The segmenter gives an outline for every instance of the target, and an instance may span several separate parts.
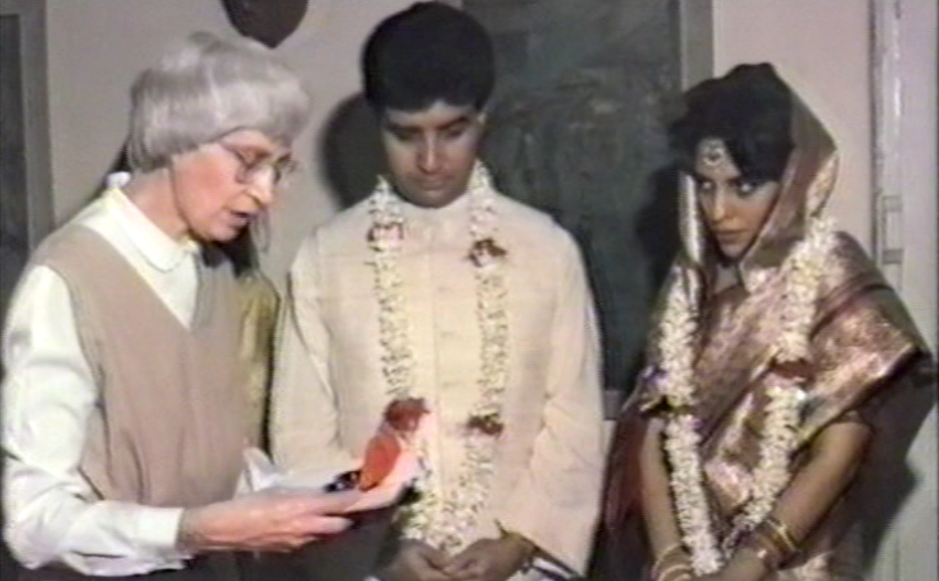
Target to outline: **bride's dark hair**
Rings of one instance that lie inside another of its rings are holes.
[[[793,100],[791,89],[777,74],[772,64],[741,64],[722,77],[705,81],[690,89],[684,96],[685,109],[682,116],[669,127],[670,144],[681,167],[689,171],[694,168],[696,148],[702,139],[719,138],[726,144],[743,177],[757,181],[778,181],[782,175],[793,147],[791,128]]]

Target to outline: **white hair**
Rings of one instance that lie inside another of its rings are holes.
[[[295,73],[274,57],[271,50],[256,41],[240,37],[222,39],[208,32],[197,32],[169,49],[157,63],[140,74],[131,89],[132,108],[127,148],[128,163],[136,171],[148,171],[167,165],[172,156],[194,149],[239,129],[254,129],[286,145],[290,146],[306,123],[310,106],[309,94]]]

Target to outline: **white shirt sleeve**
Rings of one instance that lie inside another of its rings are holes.
[[[2,388],[2,441],[6,467],[3,476],[6,542],[20,562],[31,569],[58,561],[84,574],[107,576],[140,574],[162,569],[180,568],[187,556],[176,549],[176,536],[182,509],[148,507],[129,503],[97,500],[79,468],[88,422],[96,404],[99,390],[80,345],[68,287],[58,274],[47,267],[34,267],[24,277],[10,305],[2,352],[6,374]]]

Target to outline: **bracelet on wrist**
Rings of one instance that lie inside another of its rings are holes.
[[[787,554],[791,555],[798,552],[798,546],[789,529],[784,523],[772,516],[768,516],[763,523],[770,531],[774,541],[778,543],[783,548]]]
[[[655,559],[650,570],[650,576],[654,579],[658,579],[662,573],[663,566],[671,559],[680,558],[682,563],[687,564],[688,560],[683,551],[683,544],[680,542],[675,542],[664,549]]]
[[[792,558],[798,551],[798,546],[788,528],[782,523],[773,517],[767,517],[753,532],[751,535],[761,545],[769,549],[774,555],[775,564],[777,568]]]
[[[659,574],[653,577],[654,581],[681,581],[692,578],[692,567],[686,563],[676,563],[663,568]]]

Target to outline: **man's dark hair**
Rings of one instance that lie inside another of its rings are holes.
[[[388,109],[419,111],[441,101],[454,106],[471,105],[481,111],[490,97],[494,83],[494,56],[490,37],[483,27],[469,15],[455,8],[436,2],[420,2],[388,18],[378,25],[366,42],[362,59],[365,98],[376,111],[383,112]]]
[[[791,130],[793,99],[790,89],[769,63],[753,65],[739,65],[723,77],[702,82],[685,93],[685,112],[669,129],[670,142],[681,166],[690,171],[694,166],[697,145],[705,138],[719,138],[726,144],[738,169],[745,178],[760,181],[777,181],[781,178],[793,148]]]

